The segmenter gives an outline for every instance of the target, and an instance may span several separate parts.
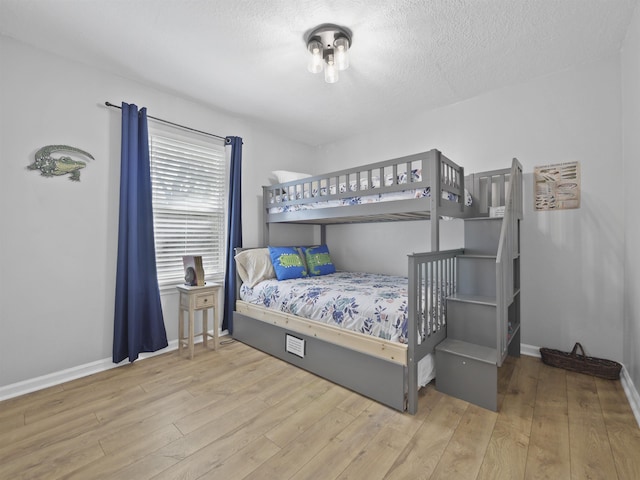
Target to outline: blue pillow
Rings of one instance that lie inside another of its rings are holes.
[[[327,245],[321,245],[316,247],[304,248],[306,262],[311,276],[316,276],[329,274],[337,272],[333,263],[332,263]]]
[[[268,248],[273,266],[278,280],[282,280],[307,277],[307,270],[298,250],[294,247],[273,247],[269,246]]]

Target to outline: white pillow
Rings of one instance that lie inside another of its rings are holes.
[[[258,248],[245,250],[235,255],[236,264],[238,273],[243,283],[251,287],[262,281],[267,279],[276,278],[276,274],[272,264],[268,248]]]
[[[313,176],[309,174],[294,172],[282,170],[278,170],[270,172],[277,178],[277,183],[284,183],[292,181],[304,179]]]

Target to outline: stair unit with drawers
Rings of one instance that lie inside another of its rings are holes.
[[[479,205],[474,217],[465,219],[464,250],[456,252],[456,292],[446,299],[447,338],[436,346],[436,363],[437,367],[436,388],[440,391],[491,410],[497,411],[498,372],[507,355],[520,356],[520,222],[522,218],[522,167],[515,158],[511,169],[506,171],[486,172],[480,175],[471,175],[467,183],[476,194],[485,188],[494,190],[477,197],[486,198],[494,205],[504,205],[504,217],[488,217],[489,205]]]

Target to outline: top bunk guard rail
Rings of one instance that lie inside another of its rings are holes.
[[[389,220],[411,220],[427,218],[434,214],[461,217],[464,212],[464,169],[434,149],[430,151],[283,183],[263,187],[263,205],[266,223],[293,223],[327,224],[383,221],[386,214]],[[352,204],[340,205],[337,209],[327,202],[352,198],[430,188],[430,197],[361,204],[356,201]],[[454,201],[443,197],[442,192],[454,194]],[[306,204],[318,204],[312,209],[299,209]],[[280,206],[285,211],[275,212],[269,211]]]
[[[505,211],[499,239],[496,262],[496,276],[497,327],[498,366],[501,366],[508,353],[509,333],[509,307],[513,301],[515,289],[519,287],[514,284],[514,260],[519,256],[519,222],[523,217],[522,165],[514,158],[512,164],[509,182],[506,193]]]

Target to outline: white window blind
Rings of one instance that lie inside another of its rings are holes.
[[[150,130],[149,135],[156,257],[158,280],[160,288],[184,283],[183,255],[202,255],[206,280],[221,281],[224,275],[225,241],[225,204],[227,187],[224,143],[213,138],[209,141],[196,140],[163,131],[159,132]]]

